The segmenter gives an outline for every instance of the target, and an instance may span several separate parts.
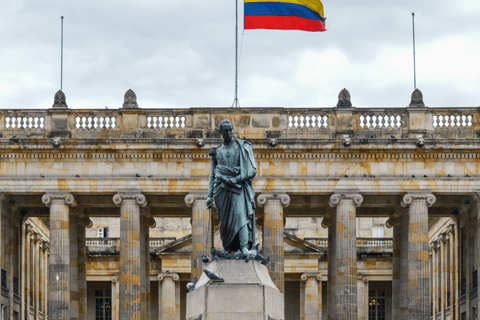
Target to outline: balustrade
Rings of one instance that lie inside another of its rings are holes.
[[[363,130],[393,130],[404,129],[406,126],[406,117],[405,110],[391,109],[372,110],[366,109],[359,109],[357,112],[359,121],[358,126]]]
[[[43,130],[45,127],[45,117],[42,115],[32,115],[25,113],[19,112],[21,113],[7,114],[5,117],[5,121],[4,126],[6,130],[22,131],[22,130],[26,131],[37,130]]]
[[[473,116],[471,111],[457,112],[451,113],[453,112],[444,112],[434,111],[433,117],[433,127],[436,129],[446,129],[461,128],[465,129],[467,128],[471,128],[473,124]]]
[[[288,115],[288,129],[303,129],[307,130],[312,129],[328,129],[328,116],[323,113],[319,114],[303,113],[297,113]]]
[[[148,116],[147,119],[147,128],[150,129],[184,129],[185,127],[186,121],[186,117],[184,116]]]
[[[362,243],[364,247],[378,246],[393,246],[393,238],[360,238],[356,239],[362,241]],[[304,238],[304,240],[313,244],[317,246],[323,247],[327,247],[328,245],[328,239],[326,238]],[[358,245],[358,241],[357,242]]]
[[[91,130],[114,130],[117,126],[117,115],[109,113],[110,114],[90,114],[84,115],[80,114],[75,116],[75,123],[74,127],[78,130],[82,130],[86,131]]]

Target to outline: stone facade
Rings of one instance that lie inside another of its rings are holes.
[[[478,267],[480,263],[480,202],[478,182],[480,162],[480,114],[477,108],[426,108],[420,91],[415,91],[407,108],[354,108],[348,91],[342,90],[337,107],[304,109],[262,108],[243,109],[203,108],[150,110],[140,108],[134,91],[128,90],[122,108],[103,110],[70,109],[62,92],[56,93],[53,108],[46,110],[0,110],[0,203],[1,217],[0,257],[2,273],[1,312],[6,319],[94,319],[99,304],[104,319],[185,319],[187,282],[199,280],[204,265],[200,257],[207,254],[210,246],[221,247],[215,208],[207,210],[203,202],[207,191],[210,166],[208,150],[221,143],[217,125],[226,118],[235,124],[235,138],[250,140],[255,152],[258,174],[253,183],[256,194],[257,239],[264,255],[272,257],[267,267],[274,284],[285,296],[285,319],[370,319],[373,313],[387,319],[470,319],[477,314]]]

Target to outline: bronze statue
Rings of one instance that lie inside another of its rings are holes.
[[[206,202],[208,209],[212,207],[214,198],[217,208],[220,232],[223,247],[228,255],[240,250],[244,258],[248,257],[255,242],[255,219],[254,215],[255,205],[254,198],[255,194],[253,188],[252,181],[257,172],[256,165],[251,144],[247,141],[233,138],[233,122],[224,119],[219,126],[220,132],[223,138],[223,143],[218,147],[211,149],[209,154],[211,158],[211,169],[208,198]]]

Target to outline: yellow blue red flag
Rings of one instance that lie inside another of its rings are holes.
[[[323,6],[321,0],[244,0],[244,29],[265,29],[288,30],[299,30],[316,32],[317,31],[326,31],[325,26],[325,20]]]

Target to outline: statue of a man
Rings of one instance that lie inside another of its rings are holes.
[[[255,243],[255,219],[254,215],[255,205],[254,198],[255,194],[253,188],[252,181],[257,172],[256,166],[251,144],[246,141],[233,138],[233,122],[224,119],[218,127],[223,138],[223,144],[210,150],[211,164],[211,172],[209,182],[209,194],[206,202],[208,209],[212,207],[214,198],[216,204],[218,215],[220,234],[223,246],[227,254],[240,250],[246,258]]]

